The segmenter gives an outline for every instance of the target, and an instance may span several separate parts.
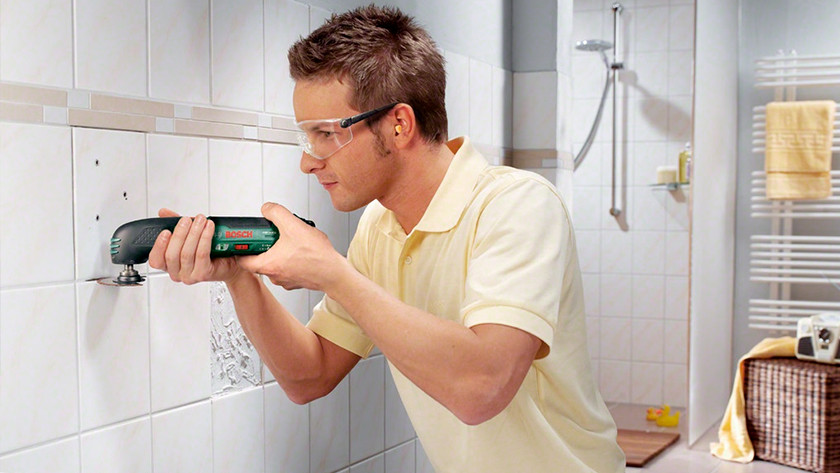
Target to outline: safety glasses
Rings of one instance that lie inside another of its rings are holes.
[[[351,142],[353,137],[351,126],[382,112],[388,111],[400,102],[395,102],[384,106],[346,118],[311,120],[295,122],[300,131],[297,136],[298,142],[304,152],[313,157],[320,159],[326,159]]]

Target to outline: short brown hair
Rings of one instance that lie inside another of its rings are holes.
[[[447,138],[447,119],[445,105],[445,76],[444,59],[429,35],[415,20],[395,8],[370,5],[339,14],[333,14],[328,21],[305,38],[298,40],[288,51],[291,75],[294,80],[348,80],[354,91],[350,104],[362,112],[393,102],[406,103],[412,107],[417,120],[421,136],[429,143],[443,143]]]

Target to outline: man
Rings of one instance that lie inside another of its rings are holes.
[[[581,284],[573,233],[566,208],[552,184],[529,172],[490,166],[465,137],[447,142],[444,60],[426,32],[398,10],[368,6],[337,16],[289,49],[291,75],[295,79],[294,106],[303,151],[301,171],[316,175],[337,210],[351,211],[367,205],[346,257],[336,252],[324,234],[306,225],[278,204],[266,203],[261,212],[278,226],[281,237],[271,250],[259,256],[209,260],[213,224],[201,216],[183,219],[172,233],[162,232],[150,256],[150,266],[167,270],[174,281],[222,280],[227,284],[243,328],[290,399],[302,404],[328,394],[375,345],[387,357],[399,392],[430,461],[438,472],[615,472],[624,470],[624,457],[616,442],[616,429],[592,378],[588,357]],[[325,292],[308,325],[301,325],[270,293],[259,278],[260,273],[287,289],[306,288]]]

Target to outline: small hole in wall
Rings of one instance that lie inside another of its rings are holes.
[[[98,221],[100,220],[100,216],[98,215],[97,214],[95,218],[97,222]]]
[[[95,165],[98,166],[99,166],[100,163],[98,159],[95,160]]]
[[[123,195],[124,199],[127,200],[127,192],[124,192]]]

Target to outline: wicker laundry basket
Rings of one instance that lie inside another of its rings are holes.
[[[840,473],[840,366],[799,360],[795,358],[746,359],[744,374],[745,412],[749,434],[755,450],[756,458],[820,473]]]

